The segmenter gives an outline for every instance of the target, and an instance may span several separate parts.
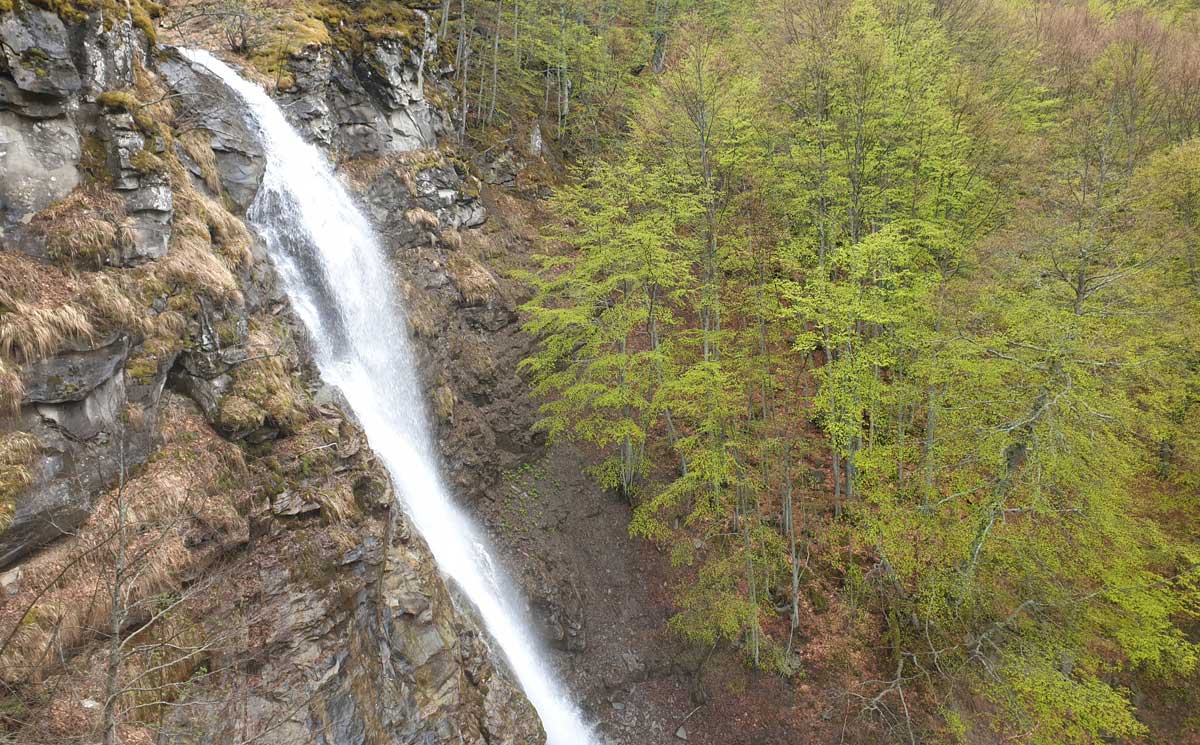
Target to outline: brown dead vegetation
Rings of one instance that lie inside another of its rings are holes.
[[[62,200],[36,215],[31,223],[31,232],[45,242],[49,257],[57,263],[77,268],[99,269],[123,246],[133,241],[125,220],[124,201],[112,191],[96,183],[79,187]]]
[[[33,481],[33,465],[38,445],[36,438],[26,432],[13,432],[0,435],[0,530],[5,529],[11,522],[15,505],[13,500],[18,493]]]
[[[460,251],[451,254],[447,261],[447,269],[452,280],[459,291],[467,302],[473,304],[486,303],[496,298],[497,281],[488,269],[468,253]]]
[[[418,149],[377,156],[355,158],[339,164],[337,171],[349,181],[351,186],[357,189],[365,188],[385,173],[398,173],[405,183],[411,195],[416,195],[417,191],[413,174],[425,169],[436,167],[446,162],[443,153],[435,149]]]
[[[165,446],[140,476],[129,481],[121,494],[125,504],[126,553],[133,571],[128,600],[131,607],[163,593],[177,592],[183,575],[194,574],[228,545],[246,540],[245,512],[251,494],[246,486],[246,468],[240,448],[217,437],[192,406],[168,396],[163,427]],[[111,612],[108,591],[118,547],[117,489],[99,499],[95,513],[76,533],[25,562],[16,592],[0,605],[0,679],[11,685],[38,679],[80,645],[104,632]],[[143,619],[154,615],[142,610]]]
[[[200,172],[202,180],[207,188],[214,194],[221,194],[221,184],[217,167],[215,154],[211,146],[211,133],[201,129],[190,129],[178,135],[177,141],[189,157],[196,165]]]
[[[406,221],[413,225],[427,228],[431,230],[435,230],[439,227],[440,222],[436,214],[422,208],[417,207],[407,210],[404,214]]]
[[[285,366],[279,342],[271,333],[260,327],[252,327],[246,347],[247,361],[237,366],[233,372],[235,394],[227,396],[222,400],[218,420],[225,431],[247,434],[268,424],[284,433],[291,433],[313,415],[313,407],[306,394],[295,381]]]

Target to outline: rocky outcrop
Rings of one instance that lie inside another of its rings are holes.
[[[0,181],[0,225],[18,220],[45,207],[67,194],[78,185],[81,138],[75,123],[68,115],[82,86],[81,79],[71,60],[67,30],[56,14],[36,9],[19,18],[14,12],[0,16],[0,153],[0,167],[6,177]]]
[[[220,81],[210,73],[189,63],[173,50],[165,50],[161,54],[157,67],[173,95],[178,96],[183,108],[180,116],[186,127],[206,133],[214,158],[213,165],[223,193],[243,212],[248,208],[261,182],[265,165],[261,146],[237,100],[229,95]],[[199,187],[207,187],[205,165],[196,162],[192,155],[180,146],[178,153]]]
[[[291,57],[288,63],[290,81],[278,91],[280,102],[295,126],[313,141],[319,143],[341,158],[376,156],[435,147],[446,128],[447,116],[426,99],[426,74],[436,56],[437,44],[428,16],[422,11],[412,11],[417,27],[410,30],[420,43],[412,44],[401,38],[370,38],[359,53],[348,53],[329,46],[312,46]]]
[[[129,240],[109,258],[115,265],[164,255],[171,216],[171,194],[161,176],[144,180],[128,162],[130,152],[146,145],[127,113],[106,116],[93,104],[96,91],[104,86],[133,86],[133,68],[144,61],[145,40],[135,40],[129,27],[109,35],[97,17],[69,29],[54,12],[26,7],[21,13],[0,13],[0,92],[0,139],[9,145],[0,149],[0,221],[4,248],[48,260],[55,251],[31,223],[39,213],[80,188],[84,175],[83,148],[88,137],[107,150],[113,165],[113,186],[127,194]],[[0,533],[0,568],[79,525],[90,513],[93,497],[114,480],[120,469],[146,461],[155,435],[153,414],[166,372],[155,370],[133,391],[123,369],[133,347],[142,341],[139,329],[116,329],[99,336],[91,332],[71,334],[60,326],[70,325],[67,316],[55,320],[55,307],[21,312],[0,302],[10,336],[30,335],[29,344],[55,347],[28,359],[20,371],[19,415],[11,421],[0,420],[0,432],[23,431],[35,433],[39,444],[27,486],[17,495],[10,525]],[[122,426],[130,408],[149,413],[150,427],[118,448],[114,432]],[[46,294],[44,287],[15,298],[4,283],[8,303],[38,305]],[[90,226],[71,223],[63,231],[83,234]],[[32,265],[9,266],[10,273],[30,273]],[[84,76],[73,60],[88,59]],[[18,285],[24,277],[8,277]]]

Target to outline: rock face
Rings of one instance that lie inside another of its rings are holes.
[[[106,85],[132,86],[132,68],[144,58],[145,44],[117,34],[110,40],[98,19],[69,30],[53,12],[30,8],[21,13],[0,13],[0,46],[5,64],[0,69],[0,144],[0,183],[0,218],[5,250],[19,250],[45,260],[51,252],[25,228],[31,217],[80,187],[83,132],[104,132],[111,159],[133,150],[130,115],[104,116],[87,99],[89,92]],[[106,337],[68,340],[54,353],[25,365],[20,374],[24,389],[16,422],[0,423],[0,432],[14,429],[36,432],[40,444],[30,484],[17,502],[11,523],[0,535],[0,568],[80,524],[89,515],[94,494],[114,480],[121,465],[134,466],[148,458],[154,437],[153,412],[166,375],[156,372],[136,391],[130,390],[123,372],[137,331],[119,331]],[[160,177],[145,180],[130,167],[114,169],[114,186],[125,191],[134,219],[128,258],[157,258],[165,253],[171,213],[171,195]],[[149,413],[151,427],[128,442],[120,453],[112,436],[130,406]],[[90,70],[101,78],[83,78],[72,59],[90,57]],[[45,335],[54,331],[30,322]],[[137,149],[146,143],[138,134]]]
[[[355,58],[334,48],[320,46],[308,47],[289,61],[294,83],[279,95],[281,104],[293,122],[309,139],[326,147],[341,158],[383,155],[434,147],[445,128],[446,116],[425,99],[425,77],[427,65],[436,55],[437,43],[427,15],[421,11],[414,11],[421,24],[419,44],[411,45],[400,39],[385,38],[369,40],[363,52]]]
[[[194,67],[173,50],[166,50],[159,59],[158,68],[174,95],[179,96],[185,107],[183,118],[187,126],[210,133],[210,143],[215,159],[214,164],[224,192],[241,211],[248,208],[261,182],[264,169],[262,149],[236,99],[231,97],[217,78],[202,68]],[[199,184],[205,175],[200,164],[195,163],[187,153],[181,149],[182,160]]]
[[[23,2],[19,11],[0,13],[0,333],[18,341],[0,351],[0,559],[5,597],[30,598],[30,612],[0,602],[0,636],[42,632],[63,651],[37,670],[0,649],[0,680],[33,714],[23,725],[0,724],[0,738],[33,743],[62,741],[50,712],[68,712],[72,735],[95,725],[98,709],[80,704],[105,698],[95,678],[105,659],[93,607],[70,601],[38,614],[57,592],[71,599],[97,579],[68,573],[40,586],[109,519],[115,494],[156,493],[132,513],[179,540],[152,574],[156,582],[129,590],[134,603],[194,589],[196,606],[186,620],[198,634],[237,630],[188,664],[189,685],[154,727],[167,742],[255,742],[533,744],[545,741],[537,716],[474,622],[456,609],[423,541],[395,514],[386,480],[350,419],[323,397],[299,326],[274,284],[272,270],[236,215],[251,205],[263,174],[263,153],[234,96],[215,79],[168,50],[150,54],[150,43],[128,18],[101,18],[99,10],[68,22]],[[308,48],[292,62],[296,83],[280,95],[309,136],[338,156],[380,159],[370,209],[395,227],[398,244],[428,244],[484,222],[465,166],[437,156],[417,172],[411,191],[393,156],[436,146],[448,117],[425,100],[426,65],[435,50],[427,23],[424,43],[381,39],[354,55],[328,48]],[[512,308],[486,299],[496,280],[481,267],[462,260],[415,271],[466,310],[479,328],[507,329],[515,318]],[[61,702],[38,687],[47,675],[81,695]],[[172,101],[156,120],[154,98]]]

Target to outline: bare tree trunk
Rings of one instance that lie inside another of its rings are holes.
[[[116,553],[110,597],[109,648],[105,674],[105,692],[103,714],[103,745],[120,745],[118,708],[121,691],[122,631],[126,620],[125,579],[128,538],[126,534],[126,505],[124,492],[126,478],[125,433],[123,427],[119,435],[119,477],[117,493],[117,522]]]
[[[834,488],[835,516],[840,518],[841,514],[842,481],[841,477],[840,454],[836,446],[832,446],[832,472],[834,483]]]
[[[493,53],[491,75],[491,80],[492,90],[490,103],[486,120],[490,125],[494,116],[497,104],[499,42],[502,17],[503,0],[497,0],[497,6],[495,20],[495,26],[493,30]]]
[[[460,0],[460,23],[459,36],[456,54],[456,68],[460,74],[460,115],[458,138],[460,142],[465,140],[466,123],[469,116],[469,61],[470,51],[467,41],[467,28],[468,22],[466,0]]]
[[[654,43],[651,61],[651,68],[654,74],[661,74],[664,68],[667,35],[666,24],[667,0],[655,0],[654,28],[652,35]]]

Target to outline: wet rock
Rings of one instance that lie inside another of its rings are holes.
[[[329,87],[332,77],[332,51],[323,47],[309,47],[292,56],[290,65],[294,79],[294,85],[281,95],[285,111],[291,122],[308,140],[324,146],[330,146],[333,142],[335,126],[330,106],[323,94]]]
[[[209,132],[219,179],[224,190],[235,205],[242,211],[248,208],[261,183],[265,166],[261,145],[239,99],[226,89],[221,81],[202,67],[191,64],[174,50],[166,50],[157,66],[168,87],[177,98],[181,125]]]

